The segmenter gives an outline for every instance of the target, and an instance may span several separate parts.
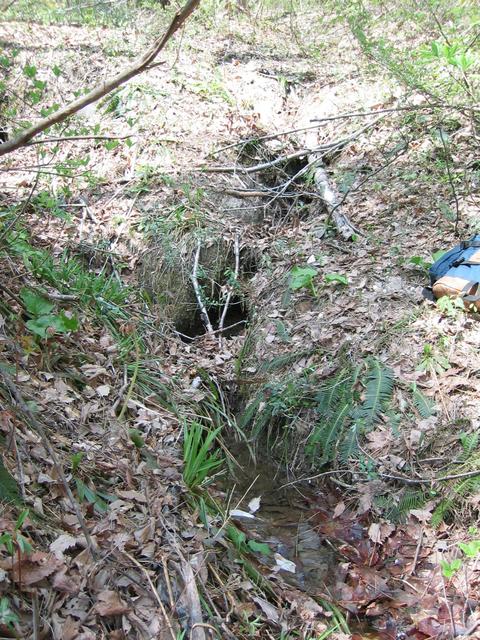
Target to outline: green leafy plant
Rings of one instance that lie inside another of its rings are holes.
[[[290,272],[289,288],[294,291],[304,288],[308,289],[315,297],[317,294],[314,284],[314,279],[317,275],[317,271],[314,267],[306,266],[302,267],[298,266],[294,266]]]
[[[183,448],[184,452],[184,463],[183,478],[186,485],[191,489],[199,488],[206,481],[207,477],[220,467],[222,460],[218,451],[210,452],[213,446],[217,437],[221,431],[221,427],[214,430],[209,430],[198,422],[194,422],[184,424],[184,444]]]
[[[440,563],[442,570],[442,574],[445,578],[450,579],[459,571],[463,564],[462,560],[460,558],[456,558],[449,562],[445,560],[441,560]]]
[[[434,414],[436,410],[436,406],[434,400],[422,394],[418,388],[416,383],[412,383],[411,389],[412,389],[413,402],[419,413],[422,418],[428,418]]]
[[[64,334],[76,331],[79,327],[78,319],[74,316],[68,316],[62,310],[59,314],[52,313],[55,307],[55,305],[47,300],[35,291],[27,289],[22,289],[21,296],[27,312],[32,318],[26,322],[26,327],[35,335],[44,339],[56,334]]]
[[[427,342],[423,348],[422,358],[417,368],[419,371],[423,371],[431,373],[441,373],[449,368],[450,364],[447,357],[439,351],[435,351],[433,346]]]
[[[477,557],[480,553],[480,540],[476,539],[465,543],[459,541],[458,546],[462,551],[468,558],[473,559]]]
[[[15,624],[19,622],[19,617],[11,610],[10,605],[10,600],[6,597],[0,597],[0,625],[4,625],[13,630]]]
[[[129,432],[129,437],[131,441],[137,449],[141,449],[145,446],[145,442],[142,436],[142,432],[137,429],[130,429]]]
[[[20,532],[20,530],[23,526],[29,514],[29,510],[25,508],[20,514],[17,519],[14,530],[13,532],[5,532],[0,535],[0,545],[4,546],[9,554],[13,556],[15,553],[22,554],[28,554],[32,552],[32,547],[28,541]]]
[[[464,301],[459,297],[453,298],[449,296],[441,296],[437,301],[437,308],[446,316],[452,318],[457,318],[461,312],[465,311]]]
[[[324,277],[324,281],[328,284],[334,283],[342,285],[347,286],[349,283],[348,279],[346,275],[332,273],[330,274],[326,274]]]

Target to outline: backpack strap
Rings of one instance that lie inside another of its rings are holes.
[[[475,240],[471,240],[463,241],[460,243],[462,251],[463,250],[469,248],[480,248],[480,240]]]
[[[477,303],[480,299],[480,282],[471,281],[466,284],[462,289],[461,293],[462,301],[470,303]],[[474,287],[475,292],[469,295],[465,295]]]

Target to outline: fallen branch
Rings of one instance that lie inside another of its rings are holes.
[[[211,334],[214,332],[213,327],[210,321],[207,310],[203,301],[200,286],[198,282],[198,272],[199,260],[201,248],[201,242],[199,238],[197,245],[197,249],[195,255],[193,268],[191,278],[195,294],[198,304],[200,310],[201,316],[206,328],[208,333]]]
[[[339,210],[341,202],[337,191],[330,181],[318,155],[313,153],[309,158],[309,165],[318,165],[313,174],[313,180],[321,198],[327,207],[328,219],[332,220],[339,234],[346,240],[351,239],[355,234],[359,232],[352,224],[346,215]]]
[[[201,0],[188,0],[184,7],[175,15],[169,27],[163,36],[157,39],[151,47],[131,65],[112,78],[98,85],[88,93],[41,120],[12,139],[0,145],[0,156],[10,153],[26,145],[37,135],[54,125],[62,122],[85,107],[97,101],[134,77],[149,68],[155,59],[178,29],[183,25],[199,4]]]
[[[54,143],[68,141],[97,140],[121,140],[128,139],[136,136],[133,135],[117,136],[99,135],[86,135],[84,136],[72,136],[62,137],[42,138],[38,140],[32,140],[28,142],[26,146],[38,145],[41,144]]]
[[[239,238],[238,233],[235,237],[234,247],[235,261],[235,268],[233,282],[230,286],[228,293],[226,297],[225,303],[219,323],[218,329],[220,333],[219,341],[221,346],[222,338],[222,333],[224,329],[224,324],[228,310],[230,302],[234,292],[234,287],[238,280],[240,264],[240,259]]]
[[[340,145],[346,144],[351,139],[346,139],[338,142],[318,146],[313,149],[303,149],[286,155],[280,156],[270,161],[251,166],[252,167],[224,166],[205,168],[201,168],[200,171],[208,173],[230,173],[249,174],[270,168],[277,165],[291,160],[307,156],[312,153],[329,150]]]

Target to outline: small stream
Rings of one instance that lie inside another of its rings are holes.
[[[325,485],[321,489],[309,487],[304,483],[295,483],[288,479],[284,471],[266,457],[254,463],[246,446],[236,444],[230,449],[242,472],[236,472],[236,485],[230,476],[216,486],[226,492],[232,492],[231,509],[249,512],[248,504],[254,498],[260,498],[260,508],[250,517],[233,516],[234,523],[251,538],[267,544],[274,554],[278,554],[295,565],[295,572],[281,569],[282,575],[287,582],[313,596],[320,596],[333,599],[338,564],[342,561],[337,550],[339,545],[352,545],[356,542],[361,543],[365,535],[365,529],[361,524],[347,525],[344,520],[332,521],[332,515],[341,498],[336,490]],[[276,562],[269,557],[269,565],[274,566]]]

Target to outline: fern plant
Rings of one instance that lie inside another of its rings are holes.
[[[307,451],[315,466],[323,466],[336,460],[345,463],[358,453],[359,438],[371,429],[380,415],[386,408],[392,396],[394,381],[392,371],[377,360],[372,359],[367,362],[367,369],[365,375],[361,376],[361,368],[357,367],[349,373],[343,372],[328,383],[316,396],[318,417],[317,423],[307,443]],[[363,395],[357,387],[363,387]]]
[[[310,372],[299,378],[288,377],[283,380],[264,385],[250,401],[239,420],[239,428],[249,431],[251,438],[255,439],[266,433],[269,444],[273,436],[287,442],[296,435],[298,422],[306,415],[307,409],[315,418],[315,425],[307,438],[305,452],[315,467],[322,467],[335,461],[345,463],[358,454],[359,439],[372,428],[379,417],[387,408],[393,392],[394,380],[392,371],[377,360],[369,359],[363,364],[354,368],[344,369],[328,380],[319,389]]]
[[[451,472],[457,474],[472,472],[478,470],[478,474],[463,478],[450,484],[446,490],[446,494],[437,506],[433,512],[431,522],[432,526],[437,527],[444,521],[452,516],[462,502],[471,495],[480,491],[480,457],[478,453],[479,433],[467,434],[463,432],[459,434],[459,439],[462,446],[462,452],[459,459],[464,463],[461,465],[455,465]],[[446,476],[450,473],[448,470]]]

